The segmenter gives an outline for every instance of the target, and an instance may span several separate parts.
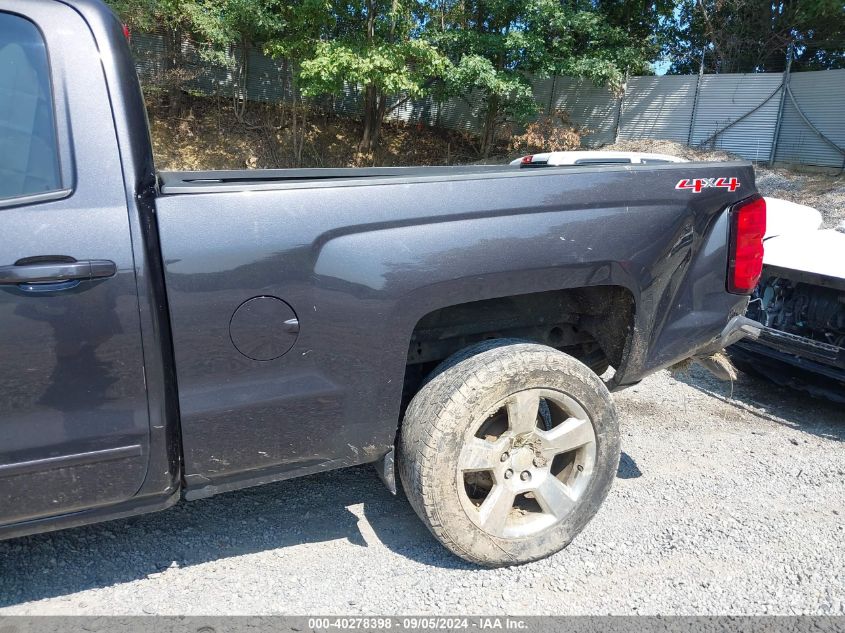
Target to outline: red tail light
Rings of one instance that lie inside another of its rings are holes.
[[[123,24],[122,26],[124,38],[128,41],[132,40],[131,39],[131,33],[129,28],[127,24]]]
[[[526,164],[531,164],[533,160],[533,155],[526,155],[528,156],[524,156],[521,160],[521,164],[525,165]]]
[[[731,211],[731,224],[729,265],[727,290],[736,294],[750,294],[758,283],[762,271],[764,247],[763,240],[766,230],[766,202],[761,196],[757,195],[734,206]]]

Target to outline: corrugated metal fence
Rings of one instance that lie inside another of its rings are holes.
[[[556,77],[534,80],[533,91],[542,110],[549,112],[560,109],[567,110],[573,123],[587,130],[584,142],[593,148],[620,139],[668,139],[696,146],[723,149],[755,161],[771,161],[832,167],[845,167],[845,69],[791,74],[732,74],[689,76],[646,76],[629,78],[621,96],[588,81],[569,77]],[[392,118],[426,125],[477,131],[483,126],[483,102],[476,94],[439,103],[430,98],[406,102],[391,113]],[[285,61],[272,59],[256,51],[250,51],[248,78],[243,92],[248,100],[273,102],[292,98],[291,68]],[[207,94],[232,95],[233,75],[227,68],[205,63],[188,43],[183,48],[187,86]],[[140,77],[152,79],[164,72],[164,38],[158,34],[135,34],[132,41]],[[353,115],[360,110],[360,94],[356,86],[350,86],[342,97],[333,99],[330,105],[339,113]]]

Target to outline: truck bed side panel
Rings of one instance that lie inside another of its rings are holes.
[[[726,235],[723,213],[731,203],[753,192],[753,172],[748,164],[689,165],[465,175],[457,178],[368,179],[249,191],[226,191],[164,196],[157,202],[178,377],[186,479],[190,485],[211,492],[239,486],[245,478],[269,480],[377,459],[393,445],[410,334],[421,317],[435,309],[469,301],[549,290],[615,284],[629,290],[637,302],[634,332],[618,378],[622,384],[638,380],[645,372],[673,361],[673,350],[682,356],[720,331],[728,314],[743,310],[746,299],[725,293]],[[249,360],[233,345],[231,327],[234,312],[250,298],[274,296],[290,305],[298,320],[299,334],[291,350],[272,361]],[[680,177],[738,176],[746,190],[713,189],[696,194],[674,188]],[[706,274],[688,283],[687,273],[698,266]],[[661,339],[662,354],[649,354],[655,339]]]

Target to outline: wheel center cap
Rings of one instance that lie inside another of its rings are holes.
[[[534,454],[533,451],[526,447],[525,447],[514,450],[511,454],[511,467],[515,470],[520,471],[530,469],[533,465]]]

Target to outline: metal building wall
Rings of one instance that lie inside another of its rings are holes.
[[[546,99],[539,101],[541,106],[550,102],[552,110],[557,109],[565,110],[574,124],[588,132],[583,138],[586,145],[591,147],[614,142],[615,138],[619,108],[619,100],[608,88],[596,86],[590,80],[567,77],[558,77],[544,81],[544,84],[554,84],[554,93],[544,95]]]
[[[782,74],[724,74],[702,76],[699,88],[691,145],[696,146],[706,141],[706,147],[722,149],[752,160],[769,161],[778,113]],[[724,129],[744,116],[737,124]]]
[[[688,139],[693,110],[697,77],[683,76],[654,76],[650,77],[631,77],[628,81],[622,107],[619,135],[620,139],[663,139],[686,143]]]
[[[845,70],[822,71],[794,73],[790,76],[790,85],[796,101],[809,121],[841,148],[845,148]],[[782,162],[834,167],[842,167],[845,163],[845,156],[820,138],[802,119],[788,95],[785,102],[775,159]]]
[[[140,33],[132,35],[131,46],[137,71],[142,81],[150,81],[164,72],[164,59],[165,49],[163,35],[156,33]]]
[[[484,128],[482,100],[477,93],[473,93],[465,98],[456,97],[445,102],[434,106],[436,113],[435,126],[478,133]]]
[[[247,99],[253,101],[274,102],[292,99],[292,78],[288,63],[284,60],[278,60],[270,58],[259,51],[252,49],[249,55],[248,64]]]
[[[406,122],[410,124],[421,124],[427,126],[434,126],[438,111],[436,102],[429,98],[416,100],[412,99],[405,101],[393,109],[386,117],[391,120]],[[394,99],[389,102],[389,107],[392,107],[403,99],[404,95]]]

